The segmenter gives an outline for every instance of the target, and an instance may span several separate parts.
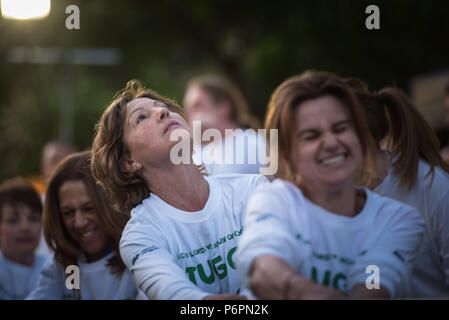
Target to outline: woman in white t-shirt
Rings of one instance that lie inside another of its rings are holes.
[[[413,271],[412,286],[412,297],[449,297],[449,166],[442,158],[439,151],[438,140],[432,128],[413,105],[407,96],[396,88],[385,88],[376,93],[370,93],[360,80],[352,78],[346,80],[351,86],[366,110],[369,126],[377,145],[376,162],[376,175],[369,187],[376,192],[384,196],[392,198],[415,207],[422,215],[426,223],[425,234]]]
[[[22,178],[16,178],[3,182],[0,186],[0,300],[24,299],[35,286],[44,263],[47,256],[35,253],[38,245],[41,231],[41,227],[42,205],[39,196],[31,184]]]
[[[262,299],[329,299],[356,298],[389,298],[406,297],[409,293],[409,281],[411,265],[423,234],[424,221],[416,210],[391,199],[384,198],[366,189],[357,187],[359,182],[370,178],[374,162],[374,144],[360,105],[348,86],[339,77],[323,72],[308,72],[285,81],[276,89],[270,100],[265,129],[279,129],[279,179],[256,190],[249,201],[246,218],[246,231],[240,239],[237,255],[237,265],[242,277],[255,296]]]
[[[184,97],[184,107],[186,118],[191,126],[200,125],[200,135],[208,137],[208,141],[203,140],[194,147],[195,152],[193,160],[204,165],[209,175],[236,173],[249,174],[259,174],[261,167],[265,165],[266,143],[264,137],[256,132],[259,127],[259,121],[250,114],[248,104],[242,93],[236,85],[221,76],[210,74],[204,74],[189,80]],[[219,134],[223,139],[215,139]]]
[[[95,183],[90,170],[90,151],[76,153],[63,160],[54,171],[47,188],[43,219],[44,223],[44,234],[48,245],[54,254],[54,258],[48,259],[43,269],[36,287],[27,298],[33,300],[47,300],[71,299],[96,300],[136,299],[138,291],[133,279],[120,258],[118,245],[122,229],[128,219],[128,215],[112,209],[101,187]]]
[[[268,181],[263,176],[251,175],[220,175],[213,177],[206,177],[192,161],[191,131],[184,119],[180,107],[174,102],[142,86],[138,81],[130,81],[125,89],[104,112],[98,125],[92,151],[92,172],[119,209],[131,211],[131,217],[124,230],[120,243],[121,256],[134,277],[139,288],[151,299],[238,299],[244,298],[234,259],[238,238],[242,235],[244,215],[249,195],[258,184]],[[182,155],[182,162],[178,164],[179,150]]]

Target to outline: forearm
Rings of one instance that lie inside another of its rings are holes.
[[[313,289],[317,290],[317,287],[321,287],[304,277],[296,274],[294,270],[282,259],[274,256],[269,256],[267,255],[259,257],[253,262],[250,274],[250,287],[253,293],[260,299],[285,299],[307,299],[307,292]]]

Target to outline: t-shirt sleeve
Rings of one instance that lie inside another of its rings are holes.
[[[265,184],[258,187],[250,198],[247,208],[245,223],[245,231],[239,241],[238,249],[236,255],[236,261],[241,279],[244,285],[248,285],[248,277],[253,261],[258,257],[264,255],[271,255],[276,256],[286,261],[292,268],[297,269],[300,265],[302,257],[298,254],[297,245],[295,238],[288,226],[287,213],[289,208],[293,207],[297,210],[301,210],[300,202],[294,203],[286,197],[282,190],[274,187],[270,184]]]
[[[62,300],[64,297],[64,290],[65,280],[63,274],[63,269],[56,261],[53,257],[49,257],[45,263],[36,286],[32,292],[27,296],[26,300]]]
[[[434,212],[431,223],[431,229],[438,253],[442,263],[445,274],[446,284],[449,285],[449,191],[444,198],[443,196],[436,206]]]
[[[210,294],[201,290],[190,281],[185,272],[176,263],[173,257],[167,249],[163,241],[163,237],[156,227],[149,224],[145,224],[138,222],[127,226],[124,231],[120,243],[120,252],[123,260],[127,267],[131,272],[139,289],[143,291],[149,299],[174,300],[199,300]]]
[[[354,265],[351,269],[348,276],[348,287],[350,291],[354,285],[372,283],[375,281],[375,272],[378,272],[379,278],[379,285],[388,289],[391,298],[402,298],[410,296],[411,288],[411,270],[424,233],[424,220],[420,214],[412,207],[396,204],[383,209],[389,212],[385,217],[392,217],[381,229],[376,231],[381,233],[374,246],[370,248],[365,252],[361,252]]]

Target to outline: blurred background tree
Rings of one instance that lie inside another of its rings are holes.
[[[185,82],[191,77],[204,72],[214,72],[227,76],[240,86],[249,101],[252,112],[262,120],[270,94],[285,78],[308,69],[327,70],[343,76],[357,76],[368,82],[373,89],[394,84],[407,90],[411,78],[419,74],[449,69],[448,20],[449,1],[426,2],[417,0],[371,1],[339,0],[295,1],[242,1],[206,0],[186,1],[164,0],[157,1],[53,0],[50,14],[46,19],[33,21],[0,20],[0,180],[17,175],[29,175],[38,173],[42,146],[48,141],[60,136],[61,75],[70,70],[70,81],[73,92],[73,141],[81,150],[90,146],[96,122],[113,95],[132,78],[140,79],[148,86],[182,103]],[[78,47],[119,48],[122,58],[118,66],[72,66],[68,69],[56,64],[23,64],[9,63],[7,58],[11,48],[16,46],[73,48]],[[365,25],[365,7],[374,3],[380,7],[381,30],[366,30]],[[72,3],[80,8],[81,26],[80,30],[67,30],[65,8]]]

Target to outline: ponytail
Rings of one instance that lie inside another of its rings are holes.
[[[390,147],[393,154],[397,158],[394,162],[394,173],[400,176],[400,185],[407,185],[410,190],[417,178],[419,159],[422,158],[429,164],[430,169],[426,176],[432,175],[431,182],[433,182],[434,172],[434,167],[437,166],[449,173],[449,165],[445,163],[441,157],[439,150],[439,143],[437,137],[428,122],[424,119],[405,94],[396,88],[384,88],[374,95],[376,103],[379,107],[385,108],[386,114],[389,124],[389,130],[386,136],[386,142]]]

